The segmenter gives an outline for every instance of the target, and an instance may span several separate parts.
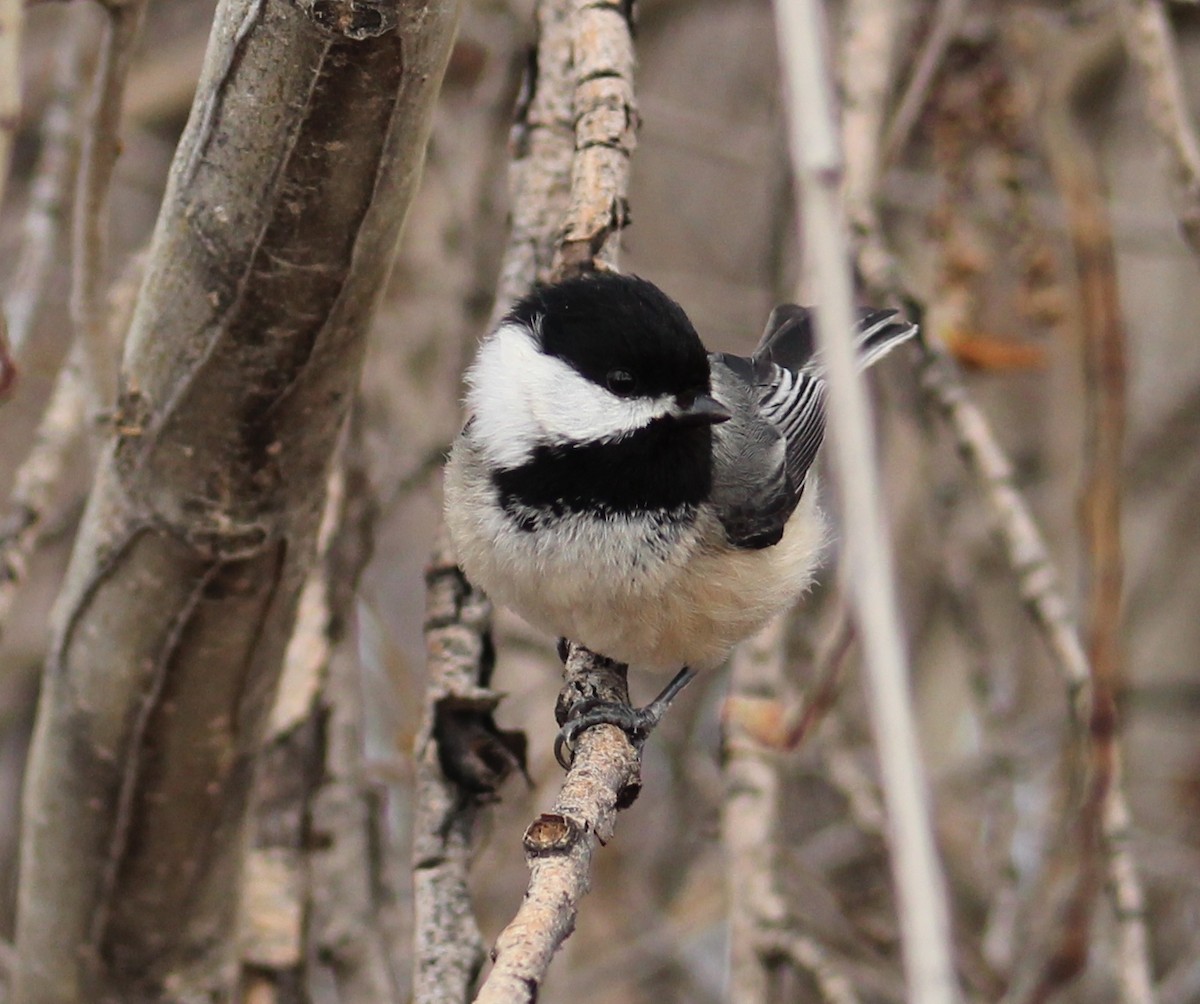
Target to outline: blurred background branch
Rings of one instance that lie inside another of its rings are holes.
[[[957,0],[841,0],[828,4],[828,53],[840,83],[845,202],[862,300],[917,308],[928,339],[915,375],[900,356],[871,375],[901,616],[911,647],[911,684],[951,906],[954,968],[968,1000],[1142,1001],[1182,1004],[1196,999],[1200,857],[1197,647],[1200,349],[1194,331],[1200,293],[1189,216],[1194,124],[1186,99],[1200,81],[1200,24],[1195,3],[960,4]],[[449,999],[465,999],[474,964],[511,918],[529,883],[519,835],[558,795],[550,714],[562,677],[552,643],[500,610],[488,693],[459,716],[495,727],[462,761],[483,748],[512,772],[517,754],[497,738],[524,731],[530,784],[478,791],[469,830],[441,830],[454,853],[429,852],[413,793],[434,774],[409,753],[427,735],[423,573],[439,514],[436,468],[459,425],[459,373],[480,334],[534,276],[550,278],[568,207],[577,130],[605,126],[607,114],[576,122],[569,4],[470,0],[436,105],[425,173],[395,266],[381,292],[358,405],[361,468],[342,504],[373,507],[374,552],[347,602],[353,571],[325,562],[304,600],[285,664],[306,668],[263,753],[255,863],[243,884],[248,909],[269,921],[233,950],[246,1000],[402,999],[415,970],[431,959],[463,963]],[[540,985],[543,1000],[717,1003],[760,977],[767,1001],[899,1001],[902,926],[891,886],[880,783],[862,689],[857,645],[836,645],[840,603],[831,571],[771,643],[771,682],[737,664],[686,691],[640,759],[646,790],[590,865],[591,892]],[[84,511],[97,445],[112,429],[85,418],[83,363],[70,347],[71,210],[107,8],[95,3],[13,5],[21,19],[20,64],[0,63],[20,89],[0,218],[0,285],[19,375],[0,417],[0,959],[13,960],[17,810],[47,646],[47,619]],[[815,298],[808,237],[796,234],[770,2],[643,0],[637,5],[638,157],[623,200],[592,203],[598,222],[621,220],[621,268],[654,279],[686,307],[708,345],[747,352],[774,302]],[[150,0],[130,60],[95,303],[111,350],[125,336],[135,256],[147,246],[202,65],[216,0]],[[1107,540],[1118,525],[1121,583],[1105,590],[1107,644],[1121,657],[1108,697],[1093,703],[1092,662],[1078,625],[1094,623],[1096,556],[1077,519],[1097,379],[1083,371],[1086,295],[1114,295],[1124,331],[1124,446],[1106,448]],[[1068,110],[1094,203],[1109,217],[1098,258],[1083,254],[1060,180],[1063,147],[1047,124],[1047,89],[1076,43],[1107,18],[1110,56]],[[412,860],[446,868],[478,931],[453,956],[431,943],[414,954]],[[773,928],[745,894],[753,867],[771,890]],[[1093,871],[1083,924],[1063,914],[1080,889],[1081,865]],[[1074,951],[1070,977],[1044,980],[1061,946]],[[462,653],[490,666],[491,648],[479,632]],[[593,168],[623,160],[621,139],[594,154]],[[293,5],[271,0],[237,9],[285,17]],[[630,668],[633,693],[654,693],[661,681]],[[275,101],[255,104],[256,129],[265,135]],[[1121,727],[1104,753],[1106,705]],[[751,768],[770,782],[745,790],[738,780]],[[209,234],[243,233],[237,214]],[[331,160],[343,167],[367,131]],[[208,690],[226,663],[204,663]],[[212,717],[189,696],[190,721]]]

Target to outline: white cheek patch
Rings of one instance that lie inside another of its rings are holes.
[[[583,377],[562,360],[541,353],[527,330],[519,324],[505,324],[485,340],[466,375],[466,406],[475,419],[474,433],[491,463],[509,469],[527,462],[537,446],[614,439],[643,427],[670,411],[671,398],[621,398]]]

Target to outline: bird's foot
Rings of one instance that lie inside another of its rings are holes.
[[[570,769],[574,756],[574,746],[579,735],[587,729],[600,724],[610,724],[624,731],[634,745],[640,749],[650,734],[659,723],[675,698],[697,674],[685,666],[650,703],[640,708],[634,708],[622,703],[593,698],[579,701],[569,709],[566,720],[556,737],[554,750],[556,759],[564,769]]]

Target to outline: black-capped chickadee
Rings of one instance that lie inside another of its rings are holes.
[[[773,310],[759,346],[750,358],[708,353],[682,308],[648,280],[612,273],[597,273],[536,289],[518,302],[482,344],[466,375],[468,419],[451,452],[445,483],[446,520],[458,561],[469,579],[533,625],[620,662],[651,670],[681,670],[669,688],[632,723],[603,711],[583,724],[612,720],[647,732],[694,670],[718,666],[736,645],[794,602],[812,580],[826,534],[809,473],[824,433],[825,382],[808,309],[788,304]],[[916,331],[892,311],[866,311],[855,334],[862,366],[868,366]]]

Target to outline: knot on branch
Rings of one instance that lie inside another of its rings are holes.
[[[297,7],[317,25],[331,33],[355,41],[360,41],[382,36],[398,26],[398,0],[293,0]]]
[[[500,730],[492,715],[500,702],[502,696],[485,690],[474,696],[452,694],[441,697],[434,704],[433,736],[441,769],[445,776],[466,792],[486,800],[495,794],[503,784],[517,770],[530,781],[527,771],[527,738],[521,730]]]
[[[586,832],[579,823],[567,816],[553,812],[540,814],[529,826],[523,836],[523,846],[527,856],[536,857],[565,853],[570,850]]]

